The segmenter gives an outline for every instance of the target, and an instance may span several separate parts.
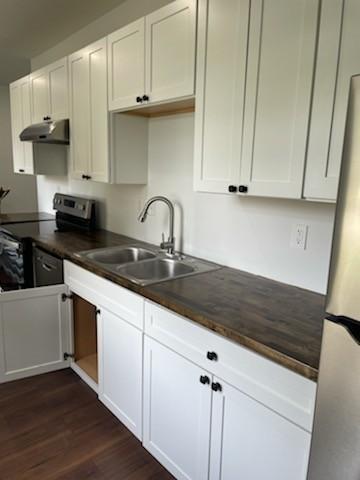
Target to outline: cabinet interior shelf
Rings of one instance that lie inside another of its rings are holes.
[[[125,113],[129,115],[139,116],[143,117],[150,118],[173,115],[184,113],[190,113],[195,111],[195,98],[191,97],[193,98],[188,98],[169,103],[166,103],[154,105],[146,105],[135,109],[130,111],[123,111],[118,113],[122,113],[121,114]]]
[[[76,361],[76,364],[93,380],[97,383],[98,383],[98,357],[97,352],[93,354],[89,355],[80,359]]]
[[[76,364],[93,380],[98,384],[98,363],[97,330],[96,307],[82,298],[76,295],[73,295],[73,309],[74,331],[74,338],[75,360]]]

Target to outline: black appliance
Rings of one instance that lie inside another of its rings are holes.
[[[55,221],[45,221],[27,222],[8,225],[0,227],[0,291],[6,291],[30,288],[43,285],[43,276],[40,275],[39,265],[37,265],[38,271],[39,284],[34,283],[34,271],[33,264],[37,259],[33,254],[32,237],[38,235],[42,232],[54,233],[65,231],[88,231],[95,228],[95,202],[92,200],[57,193],[54,197],[53,204],[56,214]],[[49,258],[47,258],[48,262],[42,262],[45,266],[50,267]],[[53,257],[51,264],[53,266],[56,259]]]
[[[34,287],[38,287],[62,284],[64,279],[63,270],[63,261],[55,256],[48,253],[37,247],[33,247],[33,259],[34,281]]]

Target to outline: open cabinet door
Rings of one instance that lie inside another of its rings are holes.
[[[69,360],[64,360],[64,353],[70,351],[70,340],[71,302],[63,297],[69,291],[65,285],[52,286],[0,293],[0,383],[61,369],[69,366]]]

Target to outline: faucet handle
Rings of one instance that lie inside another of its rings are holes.
[[[160,248],[163,249],[161,250],[166,249],[165,243],[166,244],[165,238],[165,234],[163,232],[162,234],[162,240],[160,246]]]

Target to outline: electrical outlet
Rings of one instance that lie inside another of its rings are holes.
[[[307,241],[309,226],[304,224],[298,224],[293,227],[292,235],[291,244],[292,247],[300,249],[305,250],[307,246]]]

